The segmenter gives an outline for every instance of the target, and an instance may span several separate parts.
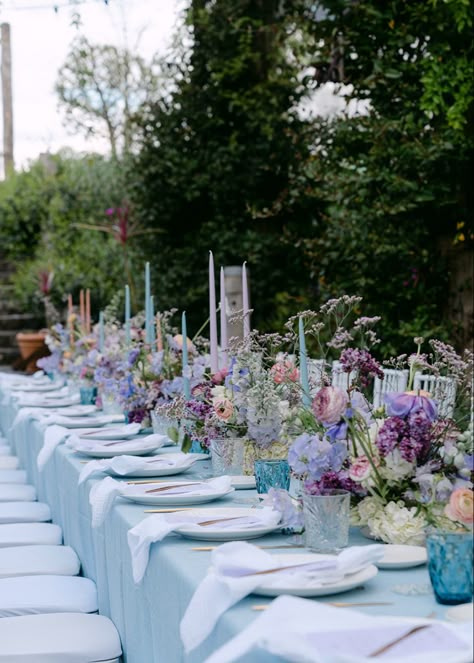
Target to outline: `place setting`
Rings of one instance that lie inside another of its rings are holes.
[[[68,447],[78,454],[95,458],[111,458],[122,455],[135,456],[149,455],[164,445],[163,436],[155,435],[151,435],[143,437],[136,437],[136,434],[130,435],[122,432],[123,437],[118,436],[113,433],[109,436],[98,438],[94,436],[88,436],[86,433],[81,436],[74,436],[70,437],[67,443]]]

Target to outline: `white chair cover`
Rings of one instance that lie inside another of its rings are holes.
[[[20,617],[9,617],[0,620],[0,663],[84,663],[117,661],[121,654],[120,640],[116,629],[112,622],[104,616],[75,613],[54,613],[46,615],[32,615]]]
[[[19,465],[19,461],[18,457],[14,456],[0,456],[0,470],[4,470],[17,469]]]
[[[0,580],[0,617],[11,617],[25,615],[68,612],[90,613],[97,612],[97,590],[94,582],[88,578],[68,576],[43,575],[37,576],[6,578]]]
[[[74,576],[79,574],[80,568],[80,561],[74,550],[70,546],[52,545],[27,545],[16,547],[0,548],[0,578],[23,576],[48,575],[55,575]]]
[[[22,523],[47,522],[51,520],[51,512],[48,504],[37,502],[2,502],[0,505],[0,524],[13,523]]]
[[[456,395],[456,384],[453,378],[424,374],[417,372],[415,374],[413,387],[415,391],[422,390],[429,392],[434,400],[437,402],[439,417],[453,417]]]
[[[27,475],[25,470],[9,469],[0,470],[0,484],[25,484],[27,481]]]
[[[384,379],[382,380],[376,377],[374,380],[373,399],[373,404],[374,408],[378,408],[384,404],[384,395],[393,392],[404,392],[407,388],[409,374],[409,370],[404,370],[388,369],[384,368],[383,371],[384,375]]]
[[[342,365],[339,361],[333,361],[332,368],[332,386],[337,387],[341,389],[347,390],[357,376],[357,371],[351,371],[348,380],[348,375],[345,371],[344,373]]]
[[[0,524],[0,548],[13,546],[36,545],[61,545],[62,541],[62,529],[57,525],[49,523],[19,523],[14,524]]]
[[[324,385],[323,375],[325,370],[326,364],[325,360],[313,359],[308,359],[307,363],[308,365],[308,376],[310,384],[310,394],[313,398],[315,395]]]
[[[0,484],[0,502],[25,501],[36,501],[36,490],[34,486],[27,484],[23,485],[17,484]]]

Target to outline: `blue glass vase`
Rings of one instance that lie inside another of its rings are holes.
[[[437,602],[442,604],[455,605],[473,601],[473,539],[472,532],[451,532],[440,530],[430,530],[427,534],[426,542],[428,557],[428,568],[431,581]]]
[[[97,387],[93,386],[81,386],[79,390],[80,392],[80,403],[83,405],[95,405],[97,397]]]
[[[256,460],[254,465],[257,493],[267,493],[270,488],[280,488],[285,490],[289,490],[290,480],[290,475],[288,462],[286,460],[279,459],[275,460]]]

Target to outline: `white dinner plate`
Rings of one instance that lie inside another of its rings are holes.
[[[69,419],[65,417],[63,422],[62,419],[60,425],[66,428],[73,429],[84,429],[78,433],[95,432],[93,429],[103,427],[107,422],[99,417],[88,416],[90,417],[73,417]],[[88,434],[87,438],[91,437]],[[58,413],[61,415],[63,413]]]
[[[165,484],[147,484],[143,485],[137,485],[133,487],[135,493],[129,493],[122,495],[125,499],[143,504],[165,506],[179,506],[203,504],[216,500],[234,492],[233,488],[222,490],[206,491],[201,494],[181,493],[176,493],[170,494],[166,491],[162,493],[147,493],[147,491],[164,487]],[[170,482],[171,485],[180,484],[185,485],[185,482]]]
[[[447,620],[454,622],[466,622],[474,620],[474,603],[471,602],[454,606],[448,609],[445,614]]]
[[[79,404],[79,397],[70,397],[62,399],[51,399],[39,401],[27,402],[26,401],[22,403],[23,406],[45,408],[50,408],[55,409],[64,408],[75,405]]]
[[[195,459],[191,458],[187,459],[187,463],[182,465],[172,466],[166,465],[166,456],[163,455],[150,457],[143,460],[146,465],[143,469],[130,471],[125,474],[115,474],[111,468],[105,471],[110,475],[122,477],[160,477],[176,475],[187,471],[194,465]]]
[[[386,544],[384,547],[384,555],[381,560],[374,563],[381,569],[403,569],[418,566],[426,563],[427,559],[427,551],[423,546],[405,545],[398,545]]]
[[[115,444],[106,445],[106,444],[101,445],[100,442],[92,447],[84,445],[84,446],[78,444],[73,447],[73,450],[82,455],[100,458],[110,458],[121,455],[140,456],[152,453],[154,451],[158,448],[156,443],[147,444],[144,440],[140,445],[137,444],[131,445],[129,440],[117,440]]]
[[[78,405],[65,408],[61,411],[61,416],[72,417],[87,417],[97,412],[97,409],[95,405]]]
[[[372,564],[363,569],[347,575],[340,580],[321,585],[321,581],[312,581],[309,576],[293,576],[289,574],[281,575],[280,579],[272,576],[272,574],[262,577],[262,583],[254,590],[254,594],[273,597],[283,594],[304,597],[323,596],[345,592],[355,588],[375,577],[379,570]],[[322,559],[334,557],[330,555],[306,554],[293,554],[291,555],[275,555],[278,565],[301,564]]]
[[[245,540],[257,538],[280,529],[281,525],[264,525],[253,527],[241,528],[223,527],[218,523],[204,527],[196,524],[189,523],[181,526],[177,531],[181,535],[187,538],[209,541],[226,541]],[[203,509],[200,513],[197,509],[193,511],[193,515],[202,515],[204,521],[219,519],[238,517],[245,517],[254,516],[256,510],[251,508],[224,508]]]
[[[91,432],[91,434],[84,436],[85,439],[92,440],[105,440],[103,441],[126,440],[137,436],[137,431],[131,432],[127,424],[121,425],[114,424],[108,428],[104,428],[100,430]],[[88,420],[84,420],[86,426]]]
[[[232,485],[236,490],[240,490],[255,489],[256,487],[256,483],[255,476],[241,475],[231,476]]]

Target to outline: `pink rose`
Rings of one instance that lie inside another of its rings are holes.
[[[460,522],[467,525],[472,525],[474,521],[474,511],[473,490],[464,488],[459,488],[451,494],[449,502],[445,508],[445,513],[451,520]]]
[[[216,416],[223,421],[228,421],[232,417],[234,409],[232,402],[226,398],[218,398],[213,401],[213,406]]]
[[[315,415],[323,424],[334,425],[340,421],[348,405],[348,397],[345,391],[337,387],[322,387],[317,393],[312,402],[312,408]]]
[[[352,462],[349,472],[349,476],[353,481],[357,482],[361,482],[365,480],[370,474],[372,467],[370,462],[367,456],[363,455],[355,458]]]
[[[217,385],[219,385],[223,383],[228,374],[228,368],[224,367],[212,375],[212,382]]]
[[[289,381],[293,382],[297,382],[299,378],[299,372],[296,366],[289,360],[283,360],[285,361],[280,361],[274,364],[270,370],[274,381],[277,385]]]

